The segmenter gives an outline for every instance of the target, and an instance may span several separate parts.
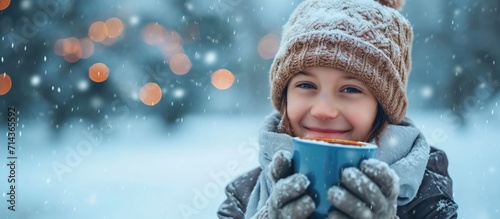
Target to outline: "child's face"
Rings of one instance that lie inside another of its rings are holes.
[[[377,102],[375,98],[368,88],[360,81],[351,77],[345,72],[330,68],[308,68],[292,77],[287,88],[287,113],[294,135],[300,137],[323,137],[365,141],[371,129],[377,113]]]

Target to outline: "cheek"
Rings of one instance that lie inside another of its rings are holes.
[[[292,126],[296,126],[300,121],[304,114],[307,110],[305,106],[307,105],[298,97],[292,94],[287,100],[287,114],[289,121],[290,122]]]
[[[350,120],[354,127],[355,127],[357,134],[364,137],[368,137],[367,136],[371,130],[374,121],[376,116],[377,107],[376,103],[372,103],[374,104],[365,104],[357,106],[348,112],[350,112]]]
[[[298,107],[299,105],[292,101],[293,102],[288,101],[290,102],[287,102],[287,114],[289,121],[292,125],[296,123],[298,123],[299,120],[300,108]]]

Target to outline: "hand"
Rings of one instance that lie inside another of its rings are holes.
[[[273,219],[305,219],[314,211],[315,207],[313,199],[304,193],[310,183],[306,176],[302,174],[296,174],[290,175],[293,171],[291,167],[291,153],[287,151],[278,151],[274,156],[272,161],[269,166],[269,172],[271,178],[275,184],[265,207],[258,212],[256,218],[262,219],[266,218]]]
[[[291,159],[292,161],[292,154],[288,151],[282,150],[280,150],[275,153],[271,162],[268,167],[269,169],[269,176],[272,180],[274,185],[277,181],[281,179],[289,176],[293,173],[292,164]]]
[[[370,159],[362,161],[359,168],[347,168],[342,172],[341,181],[341,186],[334,186],[329,189],[328,194],[328,198],[336,210],[329,213],[328,219],[341,218],[384,219],[388,219],[399,218],[396,216],[397,204],[397,197],[399,193],[399,178],[395,172],[384,162],[374,159]]]

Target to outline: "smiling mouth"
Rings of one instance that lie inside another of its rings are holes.
[[[309,132],[308,135],[310,137],[319,137],[336,138],[340,137],[350,131],[348,130],[341,130],[325,129],[317,128],[305,127],[305,129]]]

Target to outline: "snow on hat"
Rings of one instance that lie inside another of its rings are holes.
[[[411,58],[410,54],[413,33],[410,22],[397,11],[403,4],[402,0],[306,0],[298,5],[283,28],[281,44],[272,64],[270,72],[271,91],[273,106],[284,115],[286,108],[286,88],[291,77],[302,70],[312,67],[330,67],[349,73],[369,87],[383,109],[389,120],[389,123],[396,124],[401,122],[405,115],[407,108],[406,86],[411,66]]]

